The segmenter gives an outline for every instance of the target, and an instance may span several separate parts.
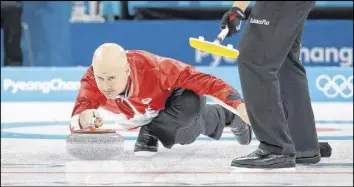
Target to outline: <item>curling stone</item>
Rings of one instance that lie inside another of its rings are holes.
[[[124,150],[124,141],[123,137],[114,130],[108,129],[82,129],[73,133],[69,135],[66,141],[66,148],[69,154],[74,157],[81,160],[107,160],[112,159],[120,155]]]

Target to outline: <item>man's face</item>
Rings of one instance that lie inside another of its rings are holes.
[[[107,67],[96,67],[94,70],[94,74],[96,82],[97,85],[100,91],[104,94],[106,98],[111,99],[116,99],[117,96],[125,90],[128,81],[129,73],[129,68],[127,64],[127,67],[122,69],[123,68]]]

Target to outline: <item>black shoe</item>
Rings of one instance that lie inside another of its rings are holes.
[[[249,145],[252,139],[252,127],[243,122],[239,116],[235,115],[235,117],[229,126],[231,129],[231,131],[234,135],[238,142],[239,143],[242,145]]]
[[[155,136],[151,135],[150,130],[148,125],[145,125],[141,127],[137,140],[134,147],[134,152],[136,156],[151,156],[157,153],[158,149],[158,138]]]
[[[320,152],[318,151],[312,150],[310,151],[297,151],[296,154],[296,163],[299,164],[315,164],[319,162],[320,162],[321,158]]]
[[[328,142],[319,142],[319,152],[318,150],[299,152],[296,153],[296,163],[303,164],[315,164],[319,162],[320,162],[321,158],[326,157],[330,157],[332,152],[332,149]]]
[[[295,154],[291,155],[282,155],[271,153],[261,149],[259,148],[247,156],[236,158],[232,161],[231,166],[249,168],[294,168],[296,164],[295,161]]]
[[[319,155],[312,155],[314,156],[304,157],[296,157],[296,163],[299,164],[315,164],[320,162],[321,158],[321,156]]]

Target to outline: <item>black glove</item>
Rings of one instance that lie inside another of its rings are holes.
[[[235,33],[239,32],[241,27],[242,19],[245,19],[246,17],[243,11],[240,9],[236,7],[232,7],[231,9],[224,14],[222,18],[220,27],[221,29],[225,29],[227,24],[229,31],[226,37],[230,37]]]

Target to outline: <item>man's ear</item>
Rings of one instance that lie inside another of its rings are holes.
[[[126,75],[130,75],[130,67],[128,63],[127,63],[125,67],[125,72],[128,74]]]

